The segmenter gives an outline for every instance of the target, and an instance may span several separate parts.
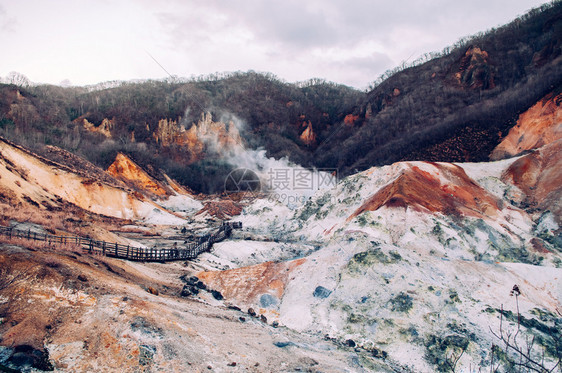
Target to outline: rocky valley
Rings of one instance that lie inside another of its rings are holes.
[[[3,139],[1,169],[4,224],[18,229],[83,236],[131,245],[181,248],[194,235],[203,235],[223,219],[239,220],[244,228],[192,261],[157,263],[130,262],[91,254],[77,245],[50,245],[2,237],[2,356],[4,369],[27,366],[76,371],[96,371],[108,366],[124,371],[148,370],[281,371],[447,371],[452,363],[464,371],[472,367],[489,368],[501,355],[491,347],[502,342],[492,334],[516,329],[519,315],[522,333],[538,338],[533,351],[553,366],[560,357],[561,285],[560,209],[562,189],[561,138],[524,155],[489,163],[402,162],[361,172],[292,205],[271,197],[273,193],[234,201],[227,196],[195,195],[172,182],[157,181],[122,153],[106,172],[93,166],[74,168],[86,160],[56,164]],[[23,347],[44,353],[43,357],[20,351]],[[66,153],[52,149],[61,158]],[[512,295],[516,285],[521,294]]]
[[[5,372],[471,372],[561,372],[562,368],[562,77],[561,2],[554,2],[495,30],[466,39],[442,53],[390,73],[365,92],[319,80],[296,84],[285,83],[268,74],[236,73],[205,79],[111,83],[88,87],[0,84],[0,371]]]

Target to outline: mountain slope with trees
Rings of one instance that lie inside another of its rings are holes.
[[[210,147],[203,149],[204,158],[193,159],[181,144],[163,145],[155,135],[160,121],[174,122],[188,130],[205,112],[211,112],[216,120],[235,123],[247,149],[264,147],[268,156],[276,158],[286,157],[305,166],[337,168],[345,175],[376,165],[388,164],[399,160],[486,161],[493,149],[514,125],[518,116],[546,95],[560,92],[562,85],[562,2],[554,2],[542,6],[502,27],[464,39],[440,53],[427,54],[410,66],[403,65],[382,75],[367,92],[317,79],[291,85],[268,73],[242,72],[212,75],[189,80],[171,79],[164,81],[111,82],[89,87],[64,87],[31,84],[20,74],[11,74],[7,84],[0,85],[0,135],[41,153],[44,145],[56,145],[83,156],[99,166],[108,167],[119,152],[126,154],[146,168],[161,169],[174,178],[197,191],[206,192],[220,191],[224,176],[236,166],[225,161]]]
[[[363,103],[352,110],[353,125],[346,127],[343,123],[341,133],[336,142],[343,142],[339,152],[330,152],[327,143],[321,150],[317,164],[336,164],[348,173],[356,169],[361,170],[373,165],[387,164],[400,160],[469,161],[486,161],[495,146],[514,124],[518,116],[547,94],[560,91],[562,83],[562,4],[558,2],[533,11],[503,27],[459,41],[455,46],[445,49],[443,55],[420,65],[407,68],[389,77],[368,93]]]

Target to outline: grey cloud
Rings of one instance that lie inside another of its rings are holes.
[[[251,0],[230,1],[222,0],[208,0],[195,6],[180,0],[176,0],[173,10],[159,14],[159,18],[173,47],[189,46],[196,50],[202,43],[215,48],[214,53],[221,55],[221,36],[236,32],[249,35],[251,46],[266,59],[275,58],[279,65],[290,66],[295,57],[303,61],[312,50],[321,51],[331,49],[346,51],[357,45],[369,45],[380,50],[364,51],[369,57],[356,58],[351,55],[349,60],[325,61],[326,67],[332,69],[338,64],[342,70],[348,68],[365,73],[364,82],[372,81],[385,70],[393,67],[403,59],[415,59],[425,52],[437,51],[463,37],[511,20],[513,16],[508,14],[502,1],[478,0],[467,2],[455,2],[448,0],[407,1],[403,0],[384,1],[376,0],[309,0],[304,2],[295,0],[275,1]],[[513,0],[509,5],[522,13],[530,7],[541,5],[539,0]],[[249,44],[239,45],[241,55]],[[260,70],[268,70],[263,66],[255,66]],[[376,55],[375,52],[383,52],[387,55]],[[497,21],[503,14],[506,19]]]
[[[370,73],[373,73],[381,70],[387,68],[392,65],[393,61],[388,55],[381,53],[373,53],[371,56],[365,57],[352,58],[343,62],[338,63],[342,67],[359,70]]]
[[[281,2],[269,2],[259,1],[247,2],[248,6],[223,10],[240,19],[251,29],[258,38],[276,42],[288,47],[305,47],[310,46],[321,47],[343,45],[373,38],[384,39],[396,28],[405,25],[412,27],[431,21],[427,18],[434,14],[439,5],[428,6],[426,2],[409,2],[407,7],[401,7],[391,2],[370,1],[366,0],[352,1],[309,1],[304,3],[299,1],[290,0]]]
[[[10,17],[4,7],[0,4],[0,30],[4,31],[5,32],[15,32],[16,26],[17,26],[17,22],[16,18],[12,17]]]
[[[199,17],[195,14],[187,13],[185,14],[169,13],[162,12],[155,15],[162,26],[165,33],[168,37],[170,43],[174,46],[180,46],[185,44],[198,43],[204,43],[208,42],[211,34],[212,26],[205,18]]]
[[[303,2],[298,2],[293,0],[280,2],[258,1],[249,2],[247,7],[242,8],[230,9],[231,16],[243,22],[257,38],[278,44],[297,47],[322,46],[330,44],[340,36],[336,26],[327,18],[321,8],[303,6]]]
[[[172,13],[159,13],[159,19],[165,29],[175,42],[205,42],[209,33],[220,32],[227,33],[231,30],[242,29],[251,34],[255,43],[263,43],[273,48],[282,48],[292,51],[314,47],[318,48],[340,46],[357,43],[365,40],[376,39],[382,42],[388,41],[396,29],[405,26],[412,28],[430,29],[441,22],[440,18],[447,18],[450,14],[449,1],[402,2],[408,6],[397,6],[396,3],[364,0],[350,1],[309,1],[305,2],[293,0],[278,1],[249,0],[236,2],[216,0],[210,0],[198,6],[195,10],[184,7],[178,2],[178,8]]]
[[[393,67],[394,65],[392,60],[388,55],[381,53],[373,53],[372,55],[365,57],[353,57],[343,61],[334,62],[328,61],[326,63],[327,70],[335,70],[340,72],[340,79],[347,84],[359,88],[366,88],[368,82],[374,81],[377,76],[381,74],[381,72]]]
[[[239,1],[209,0],[198,6],[195,15],[192,9],[183,8],[178,0],[178,11],[163,18],[164,22],[172,21],[175,25],[174,32],[189,31],[190,35],[198,35],[210,30],[228,32],[229,28],[243,28],[252,34],[257,42],[265,42],[288,48],[319,47],[333,46],[375,38],[385,41],[397,29],[404,27],[430,32],[444,32],[437,27],[444,24],[481,21],[486,24],[486,19],[502,11],[503,6],[500,1],[478,0],[467,2],[453,2],[449,0],[407,1],[402,0],[386,1],[358,0],[351,1],[323,0],[310,0],[305,2],[297,0],[274,1],[252,0]],[[224,21],[220,24],[212,24],[206,21],[205,15],[221,15]],[[532,0],[519,0],[523,9],[526,4],[541,3]],[[485,13],[479,9],[486,9]]]
[[[179,7],[173,12],[163,12],[157,13],[157,17],[164,28],[176,43],[188,39],[200,39],[204,40],[209,33],[227,33],[233,30],[243,30],[250,33],[257,42],[263,42],[275,45],[302,47],[317,45],[329,45],[338,35],[337,30],[323,16],[321,11],[303,8],[302,4],[294,1],[275,2],[257,1],[233,2],[209,1],[193,9]]]

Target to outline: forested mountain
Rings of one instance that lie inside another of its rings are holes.
[[[417,66],[407,68],[391,76],[368,93],[362,104],[352,110],[354,125],[343,130],[339,140],[344,144],[337,153],[319,152],[323,156],[315,161],[320,164],[336,164],[345,170],[364,169],[373,165],[387,164],[399,160],[423,159],[445,161],[484,161],[500,140],[514,124],[519,114],[549,93],[559,94],[562,82],[562,3],[557,2],[535,10],[503,27],[459,41],[454,47],[444,49],[444,55]]]
[[[418,159],[448,161],[474,161],[487,160],[491,151],[514,124],[518,116],[547,94],[560,92],[562,85],[562,2],[555,2],[534,10],[505,26],[465,39],[437,54],[429,54],[411,66],[402,66],[380,78],[368,92],[316,79],[297,84],[286,83],[272,75],[249,71],[209,76],[190,80],[172,79],[165,81],[118,82],[89,87],[62,87],[47,85],[27,85],[23,78],[0,86],[0,135],[40,152],[44,145],[56,145],[81,155],[103,167],[110,166],[118,152],[123,152],[150,169],[162,169],[182,183],[202,192],[218,191],[227,172],[236,166],[225,161],[210,147],[204,147],[196,154],[186,148],[186,143],[162,142],[164,132],[189,130],[207,112],[212,113],[214,121],[233,122],[246,148],[264,148],[269,156],[277,158],[286,157],[295,162],[307,166],[338,168],[344,174],[400,160]]]

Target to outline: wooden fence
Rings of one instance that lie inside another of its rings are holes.
[[[19,238],[38,241],[43,241],[53,245],[57,244],[61,245],[74,244],[81,246],[84,250],[91,254],[95,254],[136,261],[161,261],[184,260],[194,259],[203,252],[209,251],[214,243],[222,241],[231,235],[233,229],[242,229],[242,222],[224,222],[215,233],[201,237],[198,241],[181,246],[169,248],[146,248],[138,247],[74,236],[61,236],[16,229],[12,227],[0,227],[0,235],[12,238]]]

